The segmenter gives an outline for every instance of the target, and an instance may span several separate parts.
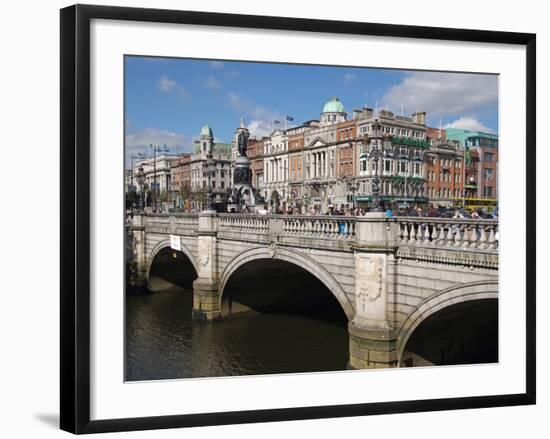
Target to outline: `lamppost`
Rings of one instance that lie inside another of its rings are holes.
[[[144,202],[143,198],[144,192],[144,183],[145,179],[144,170],[142,166],[138,167],[137,181],[140,189],[139,194],[139,204],[138,209],[143,210],[144,208]]]
[[[164,153],[169,151],[169,149],[164,144],[161,149],[160,145],[150,145],[153,149],[154,160],[153,161],[153,212],[157,212],[157,194],[156,163],[157,152],[162,152]],[[160,194],[160,189],[159,191],[159,196]]]
[[[202,166],[207,176],[207,179],[206,210],[209,211],[213,210],[213,201],[212,178],[212,169],[213,159],[212,150],[212,146],[209,146],[206,156],[206,163]]]
[[[145,159],[145,156],[146,157],[144,153],[139,152],[137,153],[133,153],[131,156],[131,181],[129,193],[130,191],[132,194],[132,207],[133,209],[135,203],[134,196],[135,191],[134,184],[134,177],[135,163],[135,159]]]
[[[347,192],[351,192],[352,196],[351,203],[352,201],[352,210],[355,209],[355,193],[358,189],[358,188],[355,181],[345,176],[343,179],[346,185]]]
[[[380,192],[379,163],[381,154],[379,145],[382,137],[381,134],[381,125],[376,118],[374,122],[371,126],[372,130],[372,135],[368,137],[369,144],[372,145],[368,153],[368,157],[373,161],[375,168],[375,174],[372,183],[372,203],[370,211],[373,212],[383,212],[382,203],[379,196]]]

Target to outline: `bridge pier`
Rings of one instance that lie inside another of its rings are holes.
[[[144,215],[138,214],[134,214],[131,220],[131,223],[128,228],[126,248],[127,267],[129,268],[126,281],[129,286],[133,289],[141,289],[147,286],[147,268],[145,246],[145,219]]]
[[[356,222],[356,245],[353,249],[354,255],[355,283],[355,316],[348,326],[350,355],[349,362],[350,367],[359,369],[374,368],[384,368],[397,366],[397,359],[396,346],[397,334],[388,318],[388,292],[393,284],[394,271],[388,269],[389,265],[393,264],[398,243],[398,228],[396,222],[385,217],[385,213],[369,213]]]
[[[198,225],[198,265],[198,277],[193,284],[193,319],[210,321],[220,316],[220,309],[219,305],[220,299],[219,292],[217,262],[217,242],[216,238],[217,224],[217,215],[215,211],[204,211],[199,214]]]
[[[198,278],[193,283],[193,305],[192,316],[194,320],[210,321],[216,319],[220,314],[219,302],[220,300],[218,283],[214,282],[209,279],[204,279]]]

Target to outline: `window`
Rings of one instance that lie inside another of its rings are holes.
[[[221,181],[221,189],[224,189],[225,187],[225,182],[223,181]]]
[[[488,162],[492,162],[493,160],[493,153],[485,152],[484,155],[484,161]]]
[[[492,190],[493,188],[489,186],[485,186],[484,189],[484,196],[487,197],[492,197],[493,195]]]
[[[384,172],[387,173],[392,173],[393,169],[393,161],[391,160],[386,159],[385,161],[384,159]]]
[[[485,168],[484,171],[484,176],[485,180],[493,180],[493,169],[491,168]]]

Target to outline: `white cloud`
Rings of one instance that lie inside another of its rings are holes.
[[[212,75],[211,75],[204,79],[203,84],[205,88],[213,90],[220,89],[221,87],[221,83]]]
[[[464,116],[452,122],[445,125],[444,128],[455,128],[468,130],[475,131],[479,131],[488,133],[492,133],[495,131],[488,127],[487,127],[475,118],[467,116]]]
[[[276,111],[271,110],[261,105],[256,104],[243,96],[234,92],[228,92],[228,105],[235,110],[243,115],[248,117],[251,119],[247,126],[252,136],[261,137],[267,135],[271,132],[273,121],[276,120],[283,121],[283,115]]]
[[[187,136],[185,134],[173,132],[168,130],[155,128],[145,128],[145,129],[126,133],[125,140],[125,149],[127,164],[132,153],[145,152],[148,150],[150,144],[157,145],[165,145],[169,148],[171,153],[182,152],[185,150],[191,150],[191,147],[185,147],[191,143],[191,139]]]
[[[157,82],[157,87],[161,92],[166,94],[175,93],[180,99],[184,100],[188,100],[190,97],[190,95],[183,86],[174,80],[170,78],[163,74]]]
[[[400,108],[402,104],[408,112],[425,111],[431,116],[456,115],[475,112],[482,108],[496,104],[498,97],[498,81],[496,76],[453,73],[421,72],[415,72],[408,75],[398,84],[391,86],[380,103],[394,110]]]
[[[210,67],[213,69],[220,70],[224,68],[224,63],[219,61],[210,61]]]
[[[269,135],[272,131],[271,121],[259,120],[251,120],[248,124],[247,128],[248,128],[252,136],[259,138]]]
[[[225,77],[229,79],[235,79],[239,77],[240,77],[240,72],[235,70],[229,70],[224,73],[224,77]]]
[[[356,81],[357,79],[357,75],[354,73],[345,73],[344,76],[344,84],[346,85],[350,85]]]

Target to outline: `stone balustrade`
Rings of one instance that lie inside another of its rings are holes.
[[[198,215],[191,213],[178,213],[173,215],[174,216],[175,230],[175,234],[186,235],[196,235],[198,228]]]
[[[269,229],[269,220],[267,216],[263,215],[241,214],[234,214],[229,213],[225,214],[218,214],[218,231],[226,231],[228,232],[239,231],[243,233],[266,233]]]
[[[463,250],[467,249],[483,251],[487,253],[498,253],[499,229],[497,220],[475,219],[454,219],[419,217],[400,217],[373,219],[362,217],[347,216],[271,215],[220,213],[215,215],[217,223],[216,230],[227,238],[235,239],[254,240],[260,242],[269,241],[269,237],[278,236],[284,241],[294,242],[299,238],[305,243],[322,240],[340,244],[345,243],[345,248],[351,248],[358,238],[356,231],[360,224],[366,221],[384,222],[388,230],[397,226],[395,246],[399,246]],[[199,213],[153,214],[145,214],[143,224],[147,233],[171,233],[194,236],[198,233]]]
[[[144,214],[144,225],[146,233],[158,233],[167,234],[171,233],[170,220],[170,215],[162,213],[153,213],[149,214]]]
[[[316,238],[354,240],[355,232],[355,226],[356,222],[354,217],[338,216],[301,216],[296,215],[288,216],[283,216],[283,234],[291,236],[318,237]]]
[[[397,222],[399,226],[399,244],[414,246],[466,249],[477,249],[497,252],[498,248],[498,221],[494,220],[476,219],[452,219],[417,217],[398,217]]]

